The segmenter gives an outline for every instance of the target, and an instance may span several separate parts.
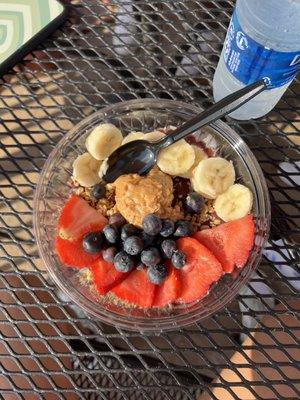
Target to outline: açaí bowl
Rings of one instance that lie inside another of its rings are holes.
[[[255,223],[255,242],[247,263],[242,270],[235,270],[231,277],[223,278],[213,287],[205,298],[190,304],[174,306],[166,311],[157,309],[146,310],[125,308],[108,302],[103,302],[86,287],[80,283],[78,277],[78,270],[66,267],[59,261],[54,248],[57,218],[71,190],[67,184],[72,172],[72,164],[77,155],[85,152],[85,139],[94,127],[105,122],[110,122],[119,127],[124,134],[134,131],[148,132],[160,127],[171,125],[179,125],[199,112],[199,108],[182,102],[156,99],[144,99],[118,103],[107,107],[85,119],[64,136],[51,153],[41,172],[35,195],[34,206],[34,228],[39,252],[51,277],[58,286],[75,304],[103,322],[131,330],[153,331],[157,332],[178,328],[200,320],[218,311],[234,298],[241,288],[245,284],[260,261],[261,252],[268,234],[270,214],[269,198],[264,176],[253,154],[239,136],[223,122],[218,121],[194,135],[196,139],[210,134],[219,144],[219,154],[233,161],[238,181],[243,183],[251,189],[254,197],[253,212]]]

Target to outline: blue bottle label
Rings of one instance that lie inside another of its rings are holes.
[[[300,52],[281,52],[265,47],[254,40],[247,34],[243,30],[238,20],[236,11],[234,11],[228,30],[224,45],[224,50],[223,55],[225,63],[228,69],[233,75],[237,79],[245,84],[249,84],[264,78],[267,84],[270,89],[282,86],[291,81],[300,70]]]

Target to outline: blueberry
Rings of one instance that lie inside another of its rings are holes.
[[[113,247],[108,247],[107,249],[103,250],[102,255],[103,259],[107,262],[109,263],[113,263],[115,255],[116,255],[117,251],[117,249],[116,248],[112,246]]]
[[[148,214],[143,218],[142,225],[143,229],[147,234],[151,235],[155,235],[159,233],[161,231],[162,227],[162,222],[160,218],[153,214]]]
[[[157,237],[153,235],[149,235],[143,231],[142,234],[142,238],[144,245],[145,248],[150,246],[154,244],[156,238]]]
[[[188,221],[182,220],[180,220],[176,222],[174,236],[181,237],[189,236],[191,235],[193,230],[192,229],[191,223]]]
[[[92,187],[92,192],[91,192],[93,197],[97,200],[98,200],[105,197],[106,193],[106,189],[104,185],[102,184],[97,184]]]
[[[162,284],[165,279],[167,275],[167,270],[166,266],[162,264],[157,264],[159,265],[152,266],[148,268],[147,273],[148,280],[152,283],[156,285],[158,285]]]
[[[131,271],[134,267],[134,259],[124,251],[121,251],[117,253],[114,258],[114,265],[116,269],[117,270],[125,273]]]
[[[143,250],[144,244],[141,238],[137,236],[129,236],[124,242],[124,249],[128,254],[132,255],[136,255],[140,253]]]
[[[103,232],[91,232],[87,234],[86,234],[83,239],[82,244],[83,247],[86,252],[91,254],[98,253],[103,247],[104,243],[104,239],[102,233]]]
[[[106,225],[103,230],[103,233],[108,243],[115,244],[119,239],[119,233],[117,227],[116,227],[113,225]]]
[[[163,256],[170,259],[172,256],[174,252],[177,248],[176,243],[174,240],[166,239],[161,243],[161,248]]]
[[[147,268],[146,265],[141,262],[140,261],[136,268],[138,270],[142,270],[146,268]]]
[[[175,225],[173,221],[168,219],[166,219],[162,221],[162,228],[160,232],[160,235],[164,237],[168,237],[172,235],[174,231],[175,227]]]
[[[154,242],[153,247],[155,247],[159,249],[160,249],[161,244],[162,242],[165,238],[159,235],[158,235],[156,236],[155,237],[155,238]]]
[[[110,225],[115,225],[113,226],[119,227],[123,226],[126,222],[125,218],[119,213],[115,213],[109,217],[109,221],[108,221]]]
[[[161,258],[160,253],[158,249],[154,247],[151,247],[147,249],[142,251],[141,256],[141,260],[145,265],[149,267],[158,264],[161,260]]]
[[[131,224],[126,224],[122,227],[121,232],[121,238],[124,242],[129,236],[133,236],[138,234],[139,233],[139,229],[135,226]]]
[[[186,197],[184,205],[187,212],[191,214],[199,213],[203,207],[204,205],[204,201],[203,197],[196,192],[191,192]]]
[[[175,268],[179,269],[183,268],[186,263],[186,254],[181,251],[175,251],[172,256],[171,260],[172,264]]]

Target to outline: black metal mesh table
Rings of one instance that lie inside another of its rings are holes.
[[[247,142],[257,157],[267,179],[272,203],[272,229],[268,246],[257,273],[235,301],[208,320],[178,331],[155,336],[126,332],[96,321],[74,308],[55,288],[47,276],[36,249],[32,227],[32,199],[39,172],[49,153],[64,133],[86,116],[108,104],[133,98],[158,97],[183,100],[206,107],[212,100],[212,79],[234,3],[228,0],[171,1],[119,0],[114,2],[95,0],[74,1],[70,6],[70,16],[67,23],[1,80],[0,115],[0,157],[1,161],[0,192],[0,397],[4,399],[171,399],[262,399],[300,398],[299,345],[299,248],[299,179],[300,85],[296,80],[275,109],[262,120],[243,122],[226,120]]]

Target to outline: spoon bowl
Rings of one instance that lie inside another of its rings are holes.
[[[107,161],[106,170],[104,177],[106,182],[114,182],[120,175],[119,171],[122,171],[122,174],[137,173],[140,175],[144,175],[148,173],[156,163],[159,148],[150,142],[145,140],[136,140],[125,144],[115,150],[110,156]]]

